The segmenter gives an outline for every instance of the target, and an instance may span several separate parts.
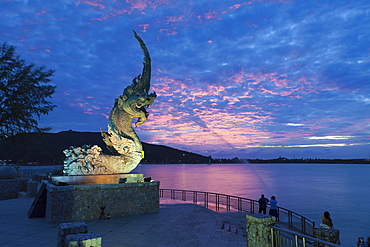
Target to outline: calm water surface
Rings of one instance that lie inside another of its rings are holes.
[[[344,247],[356,246],[358,236],[370,237],[370,216],[369,212],[370,198],[368,177],[370,173],[370,165],[336,164],[215,164],[209,165],[203,164],[167,165],[148,165],[144,164],[137,167],[133,172],[142,173],[146,176],[150,176],[161,183],[160,187],[164,189],[177,189],[213,192],[237,196],[258,200],[262,192],[269,198],[273,195],[278,199],[278,205],[299,213],[316,222],[318,226],[321,222],[321,216],[325,210],[330,212],[335,228],[340,229],[341,242]]]

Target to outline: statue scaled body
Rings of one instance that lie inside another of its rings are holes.
[[[149,95],[151,71],[151,60],[147,49],[143,41],[134,30],[134,35],[140,44],[144,54],[144,67],[141,75],[133,79],[132,84],[125,89],[122,95],[117,98],[110,113],[108,127],[108,132],[101,130],[102,137],[108,148],[114,155],[101,154],[101,147],[87,145],[80,147],[71,147],[64,151],[67,158],[64,163],[64,174],[69,175],[130,173],[139,163],[143,157],[144,152],[139,138],[132,127],[132,119],[137,118],[136,126],[144,123],[147,119],[149,114],[146,110],[154,101],[157,96],[154,92]]]

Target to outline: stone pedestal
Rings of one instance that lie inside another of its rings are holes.
[[[103,208],[107,218],[112,218],[129,215],[152,213],[159,212],[159,181],[124,183],[118,183],[118,179],[115,178],[116,183],[108,184],[69,185],[73,179],[69,178],[68,183],[64,182],[60,183],[58,181],[59,186],[55,185],[48,181],[43,181],[42,185],[28,213],[29,218],[40,217],[46,217],[49,223],[58,223],[102,219]],[[106,176],[111,177],[108,175],[99,175]]]
[[[247,243],[247,247],[270,247],[271,245],[271,234],[269,225],[270,225],[276,222],[276,218],[272,216],[268,215],[260,214],[253,214],[251,215],[246,215],[246,231]]]
[[[340,241],[339,236],[340,231],[337,229],[329,229],[315,228],[314,231],[314,237],[329,242],[339,245],[340,245]],[[318,244],[314,247],[324,247],[327,245],[320,244]]]

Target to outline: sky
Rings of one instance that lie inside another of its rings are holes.
[[[267,159],[280,157],[295,158],[317,158],[370,159],[370,2],[366,0],[303,1],[299,0],[188,0],[70,0],[56,1],[34,0],[0,0],[0,41],[16,47],[16,53],[27,62],[55,70],[51,84],[58,86],[51,100],[57,107],[46,116],[41,116],[39,127],[51,127],[53,133],[70,130],[85,132],[99,132],[100,128],[107,129],[108,117],[114,101],[142,70],[143,54],[138,43],[133,36],[132,29],[136,31],[147,45],[152,61],[151,91],[155,91],[158,96],[149,110],[149,120],[135,129],[142,142],[163,145],[216,158],[256,158]]]

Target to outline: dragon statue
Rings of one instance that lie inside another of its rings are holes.
[[[144,156],[144,152],[140,140],[132,126],[132,119],[137,118],[135,126],[143,124],[147,119],[149,114],[146,109],[153,103],[157,96],[155,92],[149,94],[151,71],[151,61],[147,47],[141,38],[133,30],[135,37],[139,43],[144,54],[144,65],[142,73],[133,79],[132,84],[125,88],[122,95],[115,99],[114,105],[110,113],[108,125],[108,132],[101,130],[102,137],[107,147],[113,154],[111,155],[101,154],[102,149],[98,146],[85,145],[81,147],[71,147],[63,151],[67,157],[64,163],[64,174],[69,175],[111,174],[122,173],[128,173],[136,167]]]

